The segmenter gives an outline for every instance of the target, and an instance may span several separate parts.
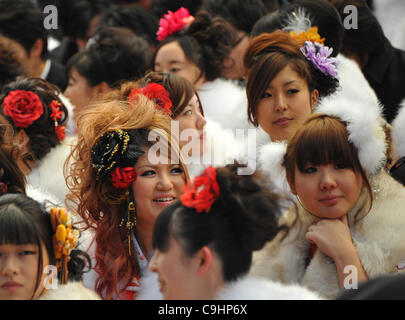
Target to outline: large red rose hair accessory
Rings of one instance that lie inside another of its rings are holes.
[[[213,204],[218,198],[220,194],[220,189],[216,179],[216,171],[215,167],[207,167],[203,173],[199,176],[195,177],[193,181],[185,186],[183,189],[183,194],[181,197],[181,201],[183,205],[187,207],[193,208],[199,213],[203,211],[209,212]]]
[[[36,120],[40,118],[44,111],[42,103],[38,95],[32,91],[20,90],[15,90],[9,92],[7,96],[4,98],[3,105],[3,111],[4,115],[11,117],[15,126],[23,128],[27,128],[33,124]]]
[[[132,89],[128,97],[128,102],[131,103],[137,102],[136,101],[137,96],[141,94],[154,101],[158,107],[166,112],[171,115],[172,102],[171,101],[169,92],[161,85],[156,83],[150,82],[146,87],[142,88],[136,88]]]
[[[194,17],[189,13],[188,9],[182,7],[174,12],[169,10],[167,14],[166,13],[162,19],[161,17],[159,24],[159,28],[157,32],[157,40],[162,41],[172,34],[182,31],[189,27],[192,22],[194,21]]]

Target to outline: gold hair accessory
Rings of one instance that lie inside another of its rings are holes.
[[[72,228],[72,222],[71,215],[63,208],[59,209],[55,208],[51,208],[51,217],[52,227],[54,232],[53,241],[53,245],[56,263],[56,266],[60,275],[60,283],[65,285],[68,281],[68,267],[67,265],[70,259],[70,254],[72,250],[76,248],[78,244],[79,235],[79,231]]]
[[[129,200],[129,204],[128,205],[126,222],[125,222],[125,218],[122,218],[120,223],[119,226],[121,229],[125,224],[126,230],[126,234],[128,242],[129,257],[130,256],[132,255],[131,244],[131,239],[133,232],[133,230],[136,226],[136,216],[135,205],[133,201]],[[129,193],[130,192],[126,191],[126,195],[128,199],[129,199]]]

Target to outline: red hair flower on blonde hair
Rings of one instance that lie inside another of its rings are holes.
[[[43,113],[43,106],[41,101],[38,95],[31,91],[19,90],[15,90],[9,92],[7,96],[4,98],[3,105],[3,111],[4,115],[11,117],[15,126],[18,127],[26,128],[33,124],[36,120],[40,118]]]
[[[165,14],[163,18],[160,19],[159,24],[159,28],[156,34],[158,41],[162,41],[169,36],[186,28],[194,21],[194,17],[190,15],[188,9],[182,7],[174,12],[169,10],[167,14]]]
[[[120,167],[116,167],[114,171],[111,172],[111,177],[114,188],[119,189],[124,189],[129,187],[132,183],[132,182],[136,180],[137,176],[136,170],[132,167],[126,167],[122,168]]]
[[[170,115],[171,113],[172,104],[169,93],[162,85],[151,82],[146,87],[142,88],[136,88],[132,89],[128,97],[128,102],[131,103],[137,100],[136,99],[137,95],[141,94],[154,101],[159,108],[162,109]]]
[[[201,211],[209,212],[213,204],[218,198],[220,194],[220,190],[216,178],[216,171],[215,167],[207,167],[203,173],[199,176],[195,177],[193,181],[184,186],[183,191],[184,192],[181,197],[181,201],[184,206],[188,207],[193,208],[198,212],[203,212]]]

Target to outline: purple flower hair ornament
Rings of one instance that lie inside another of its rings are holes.
[[[338,63],[337,59],[329,56],[332,54],[333,49],[318,43],[314,43],[310,41],[305,41],[304,46],[300,48],[300,49],[303,54],[307,59],[307,60],[311,61],[315,68],[316,68],[326,75],[330,76],[335,79],[338,79],[337,71]]]

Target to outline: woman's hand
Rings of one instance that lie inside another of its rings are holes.
[[[309,227],[306,237],[309,242],[315,243],[320,251],[334,260],[338,274],[340,287],[343,288],[344,280],[347,275],[346,266],[353,266],[357,272],[357,281],[364,281],[368,279],[367,275],[362,265],[356,249],[352,241],[350,230],[348,224],[347,215],[339,219],[324,219]]]
[[[309,242],[316,244],[319,250],[334,260],[343,255],[350,250],[355,250],[351,237],[350,230],[348,224],[347,217],[346,215],[339,219],[323,219],[309,227],[306,237]]]

